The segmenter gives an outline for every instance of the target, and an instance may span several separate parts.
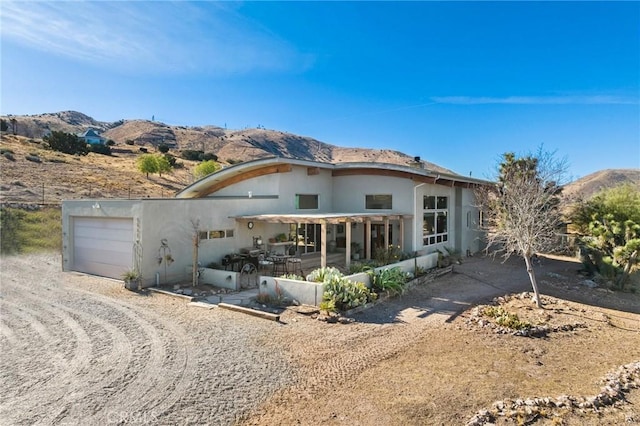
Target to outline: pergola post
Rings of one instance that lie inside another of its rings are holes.
[[[385,215],[384,220],[384,246],[386,251],[389,247],[390,245],[389,236],[389,217]]]
[[[366,237],[364,242],[365,246],[365,258],[368,260],[372,259],[371,258],[371,219],[367,217],[365,225],[365,237]]]
[[[345,224],[345,238],[346,242],[345,251],[345,265],[348,270],[350,268],[351,252],[351,220],[347,218]]]
[[[402,251],[404,251],[405,250],[404,245],[404,223],[403,216],[400,216],[399,219],[399,244]]]
[[[321,239],[321,267],[325,269],[327,262],[327,246],[326,242],[327,234],[327,228],[326,221],[324,220],[322,221],[321,222],[321,234],[322,238]]]

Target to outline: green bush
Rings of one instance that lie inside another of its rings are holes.
[[[95,145],[90,145],[90,151],[94,153],[105,155],[109,155],[109,157],[112,153],[110,146],[106,145],[98,144],[93,144]]]
[[[84,140],[73,134],[58,131],[54,131],[49,135],[45,136],[43,139],[48,145],[53,150],[68,154],[72,154],[88,155],[89,149]]]
[[[201,161],[202,157],[205,153],[203,151],[195,150],[182,150],[180,156],[181,154],[181,158],[192,161]]]
[[[162,143],[158,145],[158,148],[159,152],[167,154],[170,148],[166,143]]]
[[[391,295],[397,295],[402,294],[405,290],[405,285],[407,276],[402,269],[398,267],[387,269],[383,269],[379,271],[370,271],[369,274],[373,289],[379,292],[387,292]]]
[[[216,162],[212,160],[208,160],[201,163],[196,166],[193,171],[193,174],[196,179],[200,179],[213,173],[220,169],[220,165]]]

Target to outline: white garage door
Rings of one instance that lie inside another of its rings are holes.
[[[123,272],[132,268],[133,264],[132,254],[133,250],[133,218],[104,218],[74,217],[73,222],[73,232],[74,254],[73,270],[113,278],[120,278]]]

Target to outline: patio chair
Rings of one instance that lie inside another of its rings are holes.
[[[297,257],[291,257],[287,259],[288,266],[287,268],[290,273],[295,274],[302,276],[304,275],[302,269],[301,265],[302,263],[302,259]]]
[[[268,268],[273,267],[273,261],[266,259],[264,255],[262,254],[261,253],[258,257],[258,262],[259,268],[260,270],[264,270]]]

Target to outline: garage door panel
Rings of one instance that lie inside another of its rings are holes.
[[[132,257],[133,249],[133,218],[111,218],[75,217],[73,226],[74,236],[73,240],[74,246],[74,270],[107,277],[120,278],[123,272],[131,268],[133,261]]]
[[[80,262],[88,261],[100,263],[119,265],[130,265],[132,261],[131,253],[131,249],[129,246],[127,250],[122,250],[118,251],[106,249],[80,250],[76,252],[76,260]]]
[[[106,250],[116,252],[126,251],[131,253],[131,241],[119,241],[111,240],[97,239],[93,237],[84,237],[80,238],[75,238],[76,243],[75,245],[76,249],[94,250],[98,251],[102,250]]]

